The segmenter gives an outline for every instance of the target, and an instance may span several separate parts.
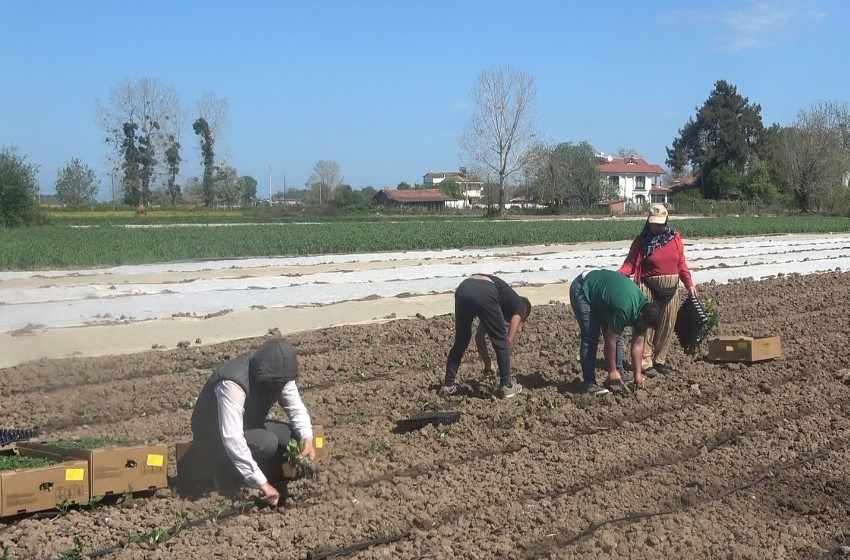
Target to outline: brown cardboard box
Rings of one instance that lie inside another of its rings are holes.
[[[167,488],[167,457],[168,449],[166,444],[125,446],[115,446],[93,449],[67,449],[40,443],[20,443],[19,448],[53,453],[88,461],[90,473],[90,492],[92,496],[120,495],[128,491],[139,492]]]
[[[34,512],[52,510],[62,504],[81,504],[90,501],[88,463],[82,460],[70,459],[48,453],[32,452],[25,449],[19,449],[21,455],[44,457],[59,460],[56,464],[43,467],[0,472],[0,517],[5,517]]]
[[[314,425],[313,430],[314,446],[316,453],[316,455],[314,463],[319,464],[327,460],[328,454],[326,436],[322,425]],[[294,469],[289,463],[284,463],[282,467],[283,476],[287,479],[296,479],[296,474]]]
[[[775,358],[781,356],[781,344],[779,336],[758,338],[746,336],[713,336],[708,339],[708,359],[712,361],[723,361],[756,362]]]
[[[175,444],[175,454],[178,485],[184,487],[189,483],[210,481],[214,479],[217,472],[222,469],[217,469],[216,465],[212,465],[202,457],[198,450],[192,447],[193,443],[191,440],[187,442],[179,442]]]

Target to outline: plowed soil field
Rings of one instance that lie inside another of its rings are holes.
[[[491,398],[493,379],[483,377],[474,348],[468,350],[461,371],[464,394],[443,401],[434,395],[454,333],[452,315],[328,329],[290,336],[301,354],[302,374],[299,384],[315,422],[325,425],[330,456],[318,481],[298,481],[287,508],[257,510],[187,528],[160,542],[131,544],[104,557],[134,559],[285,558],[474,558],[809,559],[846,554],[840,547],[850,532],[850,364],[850,274],[834,273],[700,286],[701,294],[717,301],[722,334],[781,335],[783,357],[765,363],[718,365],[685,356],[677,346],[670,361],[681,373],[653,380],[635,396],[580,397],[573,394],[580,372],[576,357],[578,329],[564,298],[535,308],[518,341],[513,363],[524,392],[510,401]],[[55,437],[99,436],[173,443],[188,439],[192,400],[215,365],[262,342],[256,339],[115,357],[45,360],[0,370],[0,427],[38,425]],[[59,558],[77,542],[84,555],[162,526],[206,516],[243,498],[213,494],[191,499],[166,491],[154,497],[68,513],[52,519],[26,519],[0,526],[0,546],[9,558]],[[402,434],[392,432],[396,421],[414,412],[442,407],[462,412],[459,423]],[[362,550],[334,550],[386,537]]]

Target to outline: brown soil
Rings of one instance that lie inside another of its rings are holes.
[[[703,286],[701,293],[717,300],[723,334],[782,335],[783,355],[780,360],[750,365],[716,365],[686,357],[676,348],[671,361],[682,373],[654,381],[635,397],[580,398],[569,392],[580,371],[575,361],[577,328],[568,307],[561,303],[537,307],[518,342],[513,366],[526,390],[514,400],[495,400],[471,347],[460,370],[463,382],[478,388],[468,396],[439,401],[434,393],[453,334],[451,316],[335,328],[291,336],[302,356],[301,389],[315,422],[325,425],[331,457],[318,482],[295,482],[291,508],[262,510],[184,530],[156,546],[133,544],[109,558],[307,558],[309,554],[398,534],[404,538],[346,555],[356,559],[413,558],[712,558],[816,558],[847,539],[850,508],[850,363],[846,351],[850,327],[850,274],[832,273]],[[258,339],[117,357],[42,361],[0,370],[0,428],[40,423],[44,432],[61,437],[85,435],[173,442],[188,439],[191,402],[213,366],[260,343]],[[191,500],[163,492],[163,496],[71,513],[49,520],[26,519],[0,527],[0,545],[11,558],[59,558],[79,536],[84,553],[112,545],[128,536],[173,523],[178,514],[197,519],[235,501],[218,493]],[[463,413],[457,424],[405,434],[392,433],[396,419],[440,404]]]

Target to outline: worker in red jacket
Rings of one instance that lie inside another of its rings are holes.
[[[679,287],[680,280],[690,294],[696,296],[696,289],[685,256],[681,236],[668,225],[668,210],[663,204],[651,204],[643,231],[633,240],[628,256],[617,272],[627,277],[632,276],[650,301],[658,304],[660,313],[659,326],[647,332],[644,346],[643,363],[644,372],[647,377],[676,372],[666,362],[673,336],[677,316],[681,302]]]

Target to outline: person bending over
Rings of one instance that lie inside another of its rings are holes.
[[[455,336],[454,343],[448,354],[444,383],[438,392],[442,396],[451,396],[457,392],[456,381],[459,366],[471,339],[473,320],[478,316],[479,324],[475,337],[477,349],[484,366],[485,372],[494,373],[486,339],[488,335],[495,351],[500,383],[498,395],[503,398],[511,398],[522,392],[522,386],[512,381],[511,354],[520,328],[531,312],[531,305],[528,299],[520,296],[503,280],[496,276],[485,274],[473,274],[461,282],[455,293]]]
[[[608,375],[607,384],[612,388],[618,388],[626,382],[619,373],[623,370],[623,359],[622,346],[618,343],[625,327],[632,326],[631,355],[634,379],[638,386],[643,386],[645,382],[642,366],[644,339],[647,328],[656,327],[658,320],[658,306],[650,303],[635,283],[614,271],[601,269],[584,272],[574,279],[570,288],[570,302],[580,330],[580,358],[583,377],[583,392],[598,395],[609,393],[608,389],[598,384],[596,378],[596,358],[600,331],[604,339],[604,357]]]

